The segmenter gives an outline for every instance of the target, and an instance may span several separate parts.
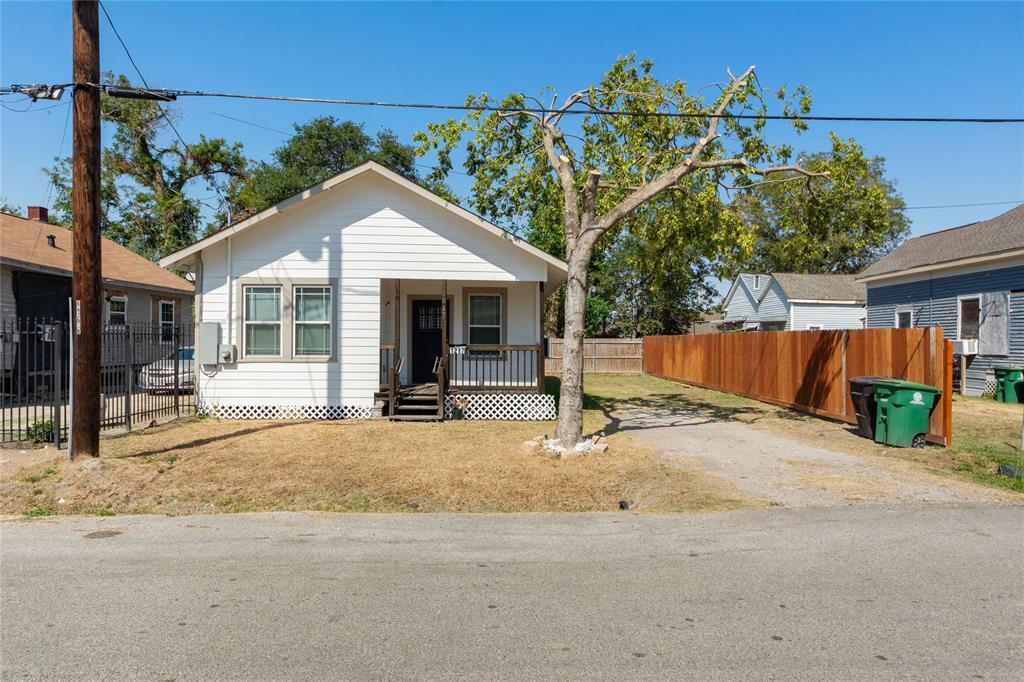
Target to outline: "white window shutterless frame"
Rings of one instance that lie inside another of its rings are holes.
[[[243,313],[244,333],[243,355],[249,357],[281,357],[282,326],[283,310],[282,287],[278,285],[247,285],[243,287],[244,309]]]
[[[162,342],[172,342],[174,338],[174,309],[175,311],[174,301],[168,300],[160,300],[158,309],[160,330],[160,337]]]
[[[295,357],[327,357],[331,355],[331,286],[294,286],[293,301],[293,352]]]
[[[107,302],[107,323],[111,325],[123,325],[127,324],[126,312],[127,306],[127,296],[111,296]]]
[[[502,337],[502,294],[496,293],[488,293],[484,294],[469,294],[468,298],[469,308],[468,328],[469,334],[468,343],[473,344],[500,344]]]

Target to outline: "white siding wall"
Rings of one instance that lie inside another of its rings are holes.
[[[276,362],[243,362],[219,368],[213,376],[200,376],[200,400],[205,404],[236,405],[336,405],[369,406],[379,385],[379,341],[391,339],[390,326],[382,332],[380,320],[394,317],[389,305],[383,310],[382,279],[422,280],[401,285],[403,298],[417,286],[425,293],[438,294],[441,283],[421,281],[449,279],[449,292],[456,300],[452,334],[461,339],[461,291],[458,284],[510,286],[509,317],[525,303],[528,291],[546,277],[546,264],[508,242],[379,177],[359,177],[300,204],[231,238],[231,295],[237,291],[236,279],[337,279],[334,313],[336,361],[328,363]],[[224,340],[241,348],[237,319],[240,302],[230,299],[227,284],[228,247],[224,240],[202,252],[202,320],[220,322]],[[523,330],[509,326],[509,342],[520,343]],[[403,311],[403,327],[408,326],[408,311]],[[530,329],[538,327],[534,317]]]
[[[824,329],[859,329],[863,327],[863,319],[866,314],[866,308],[861,305],[793,303],[793,321],[792,330],[805,330],[810,326],[820,326]]]

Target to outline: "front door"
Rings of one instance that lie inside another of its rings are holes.
[[[428,383],[436,381],[436,377],[433,372],[434,363],[441,353],[441,300],[412,300],[411,356],[412,360],[411,373],[412,383]]]

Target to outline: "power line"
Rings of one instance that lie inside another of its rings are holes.
[[[941,205],[918,206],[904,207],[904,210],[944,209],[948,208],[975,207],[998,205],[1015,204],[1024,203],[1024,199],[990,202]]]
[[[484,111],[508,113],[529,113],[542,114],[559,113],[558,110],[539,107],[506,107],[485,104],[469,105],[405,102],[399,102],[243,94],[219,92],[165,89],[153,91],[175,97],[206,97],[286,102],[330,104],[352,106],[461,111]],[[742,114],[722,113],[721,118],[741,120],[835,121],[866,122],[932,123],[1024,123],[1024,117],[928,117],[809,115],[769,114]],[[568,115],[590,115],[659,118],[677,118],[704,119],[712,116],[711,112],[639,111],[588,108],[584,109],[570,109],[560,113]]]
[[[71,109],[69,106],[66,116],[58,153],[56,158],[59,165],[63,153],[63,149],[65,142],[68,125],[71,115]],[[47,207],[51,206],[51,201],[52,193],[55,188],[55,184],[53,176],[52,174],[48,183],[46,205]]]
[[[104,4],[99,1],[99,6],[101,9],[115,35],[125,52],[129,60],[146,89],[149,89],[149,85],[135,61],[131,53],[113,22]],[[156,105],[159,111],[174,133],[183,146],[186,154],[191,156],[191,152],[188,145],[184,140],[159,102],[157,100]],[[134,88],[128,88],[131,90],[138,90]]]

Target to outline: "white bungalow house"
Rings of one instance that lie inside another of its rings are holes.
[[[377,411],[393,418],[429,420],[443,417],[541,419],[555,417],[554,397],[544,394],[543,312],[545,299],[567,278],[564,262],[374,162],[366,162],[160,260],[162,266],[194,273],[196,285],[197,359],[197,399],[200,410],[226,418],[320,418],[369,417]]]
[[[723,331],[788,331],[834,329],[859,329],[865,326],[865,286],[854,279],[854,275],[771,273],[739,273],[722,301],[724,312],[722,326]]]

